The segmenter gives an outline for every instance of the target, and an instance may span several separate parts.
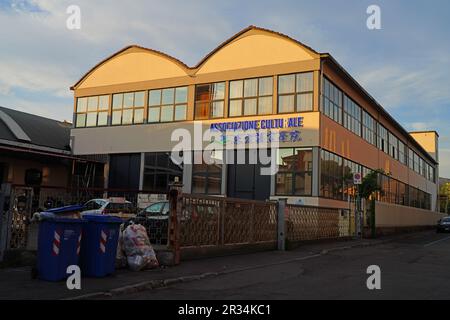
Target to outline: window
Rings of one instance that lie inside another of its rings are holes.
[[[322,83],[322,90],[321,97],[322,95],[321,104],[321,112],[323,113],[338,123],[342,123],[342,91],[340,90],[326,78],[324,76]]]
[[[363,130],[362,135],[363,133],[363,138],[368,142],[376,146],[376,122],[374,118],[368,113],[365,111],[363,111]]]
[[[169,183],[173,182],[177,176],[181,182],[183,175],[183,166],[175,164],[171,159],[171,153],[167,152],[158,152],[154,153],[145,153],[144,167],[143,188],[145,190],[160,192],[167,192]]]
[[[414,156],[413,156],[414,154],[413,149],[412,151],[409,147],[408,149],[408,165],[411,170],[414,170]]]
[[[320,194],[322,197],[335,199],[339,200],[343,199],[342,185],[343,179],[343,160],[341,157],[324,150],[321,150],[321,177]]]
[[[78,98],[77,101],[76,114],[75,127],[85,127],[106,126],[108,123],[109,97],[108,95],[103,95],[101,96],[95,96]]]
[[[186,120],[187,114],[188,87],[179,87],[177,88],[170,88],[154,90],[149,90],[148,115],[148,123],[180,121]]]
[[[388,132],[389,146],[389,155],[393,158],[397,160],[399,159],[398,154],[398,141],[397,137],[390,132]]]
[[[276,175],[276,195],[299,195],[308,196],[312,195],[312,150],[306,150],[289,148],[287,149],[283,148],[277,150],[277,164],[279,167],[278,173]]]
[[[377,134],[378,140],[377,145],[379,149],[386,153],[388,153],[388,133],[387,129],[383,126],[381,124],[377,123]]]
[[[203,156],[203,152],[197,150],[194,154],[194,163],[192,167],[192,194],[200,194],[217,195],[221,194],[222,174],[222,165],[220,161],[216,161],[212,164],[208,164],[204,162]],[[213,154],[209,155],[214,158]]]
[[[343,123],[344,127],[356,134],[356,135],[361,136],[361,107],[348,97],[344,94],[344,106]]]
[[[195,119],[200,120],[205,119],[216,118],[220,118],[224,116],[224,106],[225,86],[225,82],[218,83],[197,85],[195,95]]]
[[[312,111],[313,107],[313,72],[309,72],[305,73],[302,73],[278,76],[278,113],[288,113],[308,111]]]
[[[414,170],[415,172],[420,174],[419,159],[419,157],[414,151],[413,156],[414,166]]]
[[[402,164],[406,165],[407,163],[406,145],[402,142],[403,141],[398,140],[398,155],[399,159],[398,159]]]
[[[273,77],[264,77],[266,78],[239,80],[230,82],[229,105],[229,117],[253,115],[260,114],[258,115],[272,114],[273,81]]]
[[[113,95],[112,118],[112,125],[121,125],[138,124],[144,122],[145,91],[140,92],[132,92],[116,94]]]

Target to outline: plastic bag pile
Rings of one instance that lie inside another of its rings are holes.
[[[155,268],[159,266],[159,264],[152,246],[151,245],[145,227],[139,224],[132,224],[127,227],[120,233],[117,254],[118,267],[125,267],[126,264],[131,270],[136,271]]]

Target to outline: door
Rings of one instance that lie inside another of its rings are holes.
[[[267,167],[267,165],[262,165],[258,158],[255,164],[249,164],[249,152],[252,152],[256,159],[257,151],[253,150],[246,150],[246,159],[245,164],[228,164],[227,195],[230,197],[255,200],[266,200],[270,198],[270,193],[271,175],[261,175],[261,168]],[[234,159],[236,159],[236,151],[235,155]]]

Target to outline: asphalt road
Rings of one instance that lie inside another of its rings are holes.
[[[438,234],[430,232],[417,234],[408,238],[376,246],[331,252],[311,259],[239,272],[153,290],[118,296],[116,299],[175,299],[179,300],[190,299],[271,299],[280,299],[284,300],[295,299],[450,299],[450,234]],[[381,270],[381,290],[368,290],[366,283],[368,277],[367,268],[371,265],[378,265]]]

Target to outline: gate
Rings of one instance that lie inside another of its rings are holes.
[[[9,224],[8,247],[10,249],[25,249],[27,244],[28,228],[29,222],[32,216],[33,189],[26,187],[16,187],[12,189],[9,213],[9,219],[8,226]]]

